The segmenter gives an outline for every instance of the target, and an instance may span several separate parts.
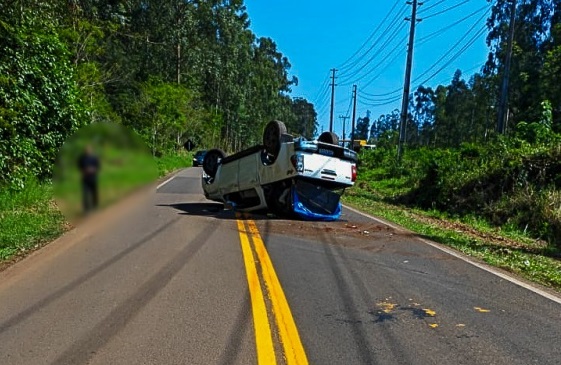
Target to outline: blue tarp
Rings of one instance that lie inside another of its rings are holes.
[[[341,215],[342,207],[339,201],[339,195],[323,188],[313,187],[309,184],[303,183],[299,183],[292,186],[291,188],[293,211],[294,213],[304,220],[329,221],[338,220]]]

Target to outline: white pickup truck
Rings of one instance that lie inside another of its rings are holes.
[[[317,141],[308,141],[302,138],[294,138],[286,132],[286,127],[281,121],[271,121],[264,130],[263,145],[258,145],[229,156],[219,149],[208,150],[203,162],[202,186],[206,197],[211,200],[225,203],[241,211],[249,211],[267,209],[296,215],[303,219],[320,220],[335,220],[339,218],[341,211],[340,197],[344,189],[353,185],[356,179],[356,171],[357,154],[353,151],[338,145],[337,137],[332,133],[324,132]]]

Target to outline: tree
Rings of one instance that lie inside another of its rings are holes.
[[[420,86],[414,93],[412,98],[413,102],[412,112],[414,119],[420,130],[418,143],[422,145],[429,145],[433,139],[435,114],[435,94],[432,88],[428,87]]]
[[[11,3],[12,7],[4,5],[0,17],[0,136],[0,180],[22,186],[25,176],[31,174],[41,178],[49,178],[58,149],[68,135],[75,131],[83,122],[80,111],[80,105],[74,81],[69,52],[56,32],[56,22],[47,17],[42,19],[39,14],[51,7],[37,5],[27,8],[21,4]]]
[[[354,139],[363,140],[368,140],[368,136],[370,127],[370,117],[369,119],[370,111],[369,113],[368,111],[366,116],[362,118],[358,118],[357,123],[355,127]]]
[[[376,140],[379,146],[385,145],[386,146],[395,146],[397,143],[399,134],[398,133],[398,129],[400,121],[400,112],[397,108],[389,114],[381,115],[372,125],[370,132],[370,138]]]
[[[316,133],[318,124],[317,121],[317,114],[314,109],[314,106],[305,99],[300,97],[298,97],[293,99],[292,104],[292,113],[294,114],[294,118],[292,121],[288,121],[287,126],[290,132],[304,137],[308,139],[313,139],[313,137]]]
[[[515,16],[515,28],[512,59],[512,64],[509,77],[509,108],[514,119],[508,123],[512,126],[522,120],[537,120],[540,114],[543,91],[543,86],[540,82],[540,71],[544,65],[546,51],[551,50],[553,46],[552,33],[559,21],[560,0],[534,0],[532,1],[519,1]],[[511,8],[511,3],[506,0],[498,0],[493,7],[491,15],[487,23],[489,30],[487,42],[491,50],[485,69],[485,75],[498,75],[494,82],[500,82],[504,74],[504,61],[506,57],[507,42]]]

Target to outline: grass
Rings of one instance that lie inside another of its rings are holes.
[[[396,223],[423,237],[452,247],[465,254],[484,261],[490,265],[515,273],[529,280],[552,288],[561,292],[561,262],[558,252],[553,251],[546,245],[530,238],[521,232],[513,230],[501,231],[493,228],[483,221],[475,217],[469,217],[460,221],[436,211],[424,211],[411,209],[385,202],[379,193],[375,194],[361,188],[357,185],[343,197],[343,202],[358,209]]]
[[[0,190],[0,260],[5,260],[17,254],[22,254],[30,250],[35,249],[59,236],[65,229],[64,217],[56,207],[52,198],[52,184],[40,184],[31,179],[22,191],[15,192],[6,189]]]
[[[159,176],[164,176],[180,168],[188,167],[192,166],[192,160],[193,156],[192,153],[176,153],[174,154],[168,154],[161,157],[157,159],[157,164]]]
[[[28,179],[24,188],[18,191],[0,187],[0,263],[23,255],[42,246],[55,239],[68,229],[67,219],[80,213],[80,190],[79,177],[76,171],[69,169],[69,173],[65,177],[65,183],[55,188],[51,183],[39,183],[33,179]],[[163,176],[180,168],[191,166],[191,155],[187,154],[166,155],[156,160],[156,164],[152,169],[146,168],[147,164],[154,164],[153,160],[148,161],[124,155],[113,150],[108,150],[103,156],[105,160],[102,166],[103,176],[100,175],[100,205],[105,206],[116,201],[125,194],[139,186],[155,180],[157,176]],[[55,190],[63,194],[62,199],[65,203],[54,199]],[[61,214],[60,204],[73,205],[64,208],[65,214]]]

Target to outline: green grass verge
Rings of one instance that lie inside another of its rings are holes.
[[[0,190],[0,260],[5,260],[17,254],[21,254],[34,249],[59,236],[64,230],[65,224],[64,217],[56,207],[52,198],[53,194],[52,184],[40,184],[32,180],[28,182],[25,188],[21,191]]]
[[[171,154],[165,155],[157,159],[158,172],[160,176],[164,176],[178,169],[192,166],[193,153],[178,153],[176,154]]]
[[[34,250],[60,236],[68,227],[67,221],[57,206],[54,199],[54,186],[50,183],[39,183],[32,179],[28,179],[24,189],[17,191],[0,187],[0,262],[9,260],[15,256],[23,256],[27,252]],[[128,192],[152,179],[157,175],[143,172],[143,161],[138,159],[131,159],[121,153],[113,156],[113,151],[108,151],[104,157],[106,160],[101,169],[105,176],[100,176],[100,197],[102,205],[107,205],[114,202]],[[192,162],[192,155],[184,153],[164,156],[155,160],[160,178],[178,169],[191,166]],[[70,171],[65,180],[69,182],[67,186],[59,187],[70,201],[76,201],[78,205],[70,210],[68,214],[77,214],[80,208],[79,203],[80,192],[79,177],[75,171]],[[123,165],[127,165],[128,169],[121,169]]]
[[[465,221],[460,223],[468,226],[481,233],[482,237],[491,233],[495,236],[502,236],[509,239],[510,244],[502,244],[496,240],[489,240],[458,230],[452,221],[448,221],[440,214],[433,212],[424,212],[390,204],[383,202],[379,196],[356,187],[347,192],[343,197],[343,203],[368,213],[395,223],[430,240],[450,246],[468,255],[482,260],[490,265],[504,269],[517,274],[529,280],[561,291],[561,260],[555,257],[556,253],[519,233],[511,232],[503,235],[476,219],[471,223]],[[441,220],[442,224],[435,223],[437,219]],[[517,244],[512,244],[513,239]]]

